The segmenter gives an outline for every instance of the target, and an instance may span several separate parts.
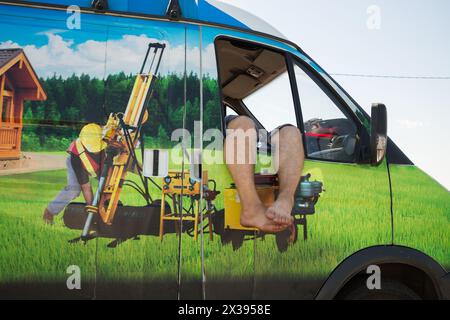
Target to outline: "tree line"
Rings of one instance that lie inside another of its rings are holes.
[[[105,124],[109,114],[113,112],[124,112],[126,108],[135,80],[135,75],[119,74],[109,75],[105,80],[96,78],[85,74],[72,76],[64,79],[60,75],[40,80],[47,95],[47,101],[27,101],[24,106],[24,113],[23,118],[24,126],[22,140],[24,150],[64,150],[77,135],[85,124],[94,122],[101,125]],[[175,129],[182,128],[185,122],[187,130],[193,130],[194,121],[200,120],[200,78],[194,73],[186,75],[186,82],[183,76],[174,73],[158,77],[154,89],[152,98],[148,104],[149,120],[143,127],[144,136],[151,141],[163,144],[169,143],[171,134]],[[219,128],[221,123],[219,86],[216,80],[206,75],[203,79],[204,115],[204,128]],[[186,108],[184,108],[185,102],[184,88],[186,88]]]

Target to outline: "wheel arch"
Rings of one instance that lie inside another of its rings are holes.
[[[438,297],[450,299],[448,289],[444,288],[440,280],[444,279],[446,273],[442,266],[433,259],[424,253],[411,248],[400,246],[384,245],[386,246],[376,246],[363,249],[346,258],[339,266],[337,266],[324,283],[316,296],[316,300],[331,300],[335,298],[343,287],[361,272],[365,270],[371,265],[378,265],[397,264],[404,265],[415,268],[423,272],[432,282],[435,290]]]

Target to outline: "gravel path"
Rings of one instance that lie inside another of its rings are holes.
[[[46,153],[24,152],[24,159],[12,161],[8,164],[1,165],[1,160],[0,163],[0,176],[27,173],[41,171],[46,171],[64,169],[66,168],[65,161],[67,156],[63,154],[50,154]],[[3,167],[6,165],[6,168]]]

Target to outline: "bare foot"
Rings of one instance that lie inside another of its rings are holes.
[[[269,219],[266,215],[267,208],[263,204],[259,204],[254,207],[244,210],[242,210],[241,215],[241,225],[248,228],[256,228],[261,231],[265,233],[278,233],[286,229],[287,226],[279,224],[274,221]]]
[[[43,219],[46,224],[52,225],[54,222],[54,216],[47,210],[49,209],[45,209],[43,216]]]
[[[289,197],[284,197],[280,195],[273,205],[266,211],[266,215],[268,219],[273,221],[278,224],[288,227],[292,225],[294,221],[294,219],[291,213],[293,208],[294,203],[294,199]]]

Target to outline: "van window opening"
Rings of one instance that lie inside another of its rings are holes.
[[[289,74],[285,71],[284,73],[272,82],[263,87],[246,98],[243,101],[246,106],[268,131],[271,131],[280,126],[280,125],[289,124],[296,126],[296,118],[290,86]]]
[[[239,115],[248,116],[254,120],[258,128],[270,132],[281,126],[288,125],[298,126],[291,86],[285,55],[256,45],[226,40],[218,40],[217,46],[220,76],[223,97],[227,116],[231,114],[230,109],[235,111]],[[354,162],[357,140],[355,123],[327,93],[298,65],[294,63],[294,72],[300,99],[305,132],[305,147],[307,155],[310,159],[327,160],[341,162]]]
[[[233,40],[218,40],[216,44],[223,98],[225,105],[229,105],[240,115],[250,116],[266,130],[271,131],[281,125],[290,124],[297,126],[291,87],[284,54],[276,52],[255,44]],[[227,109],[226,115],[230,114]]]

